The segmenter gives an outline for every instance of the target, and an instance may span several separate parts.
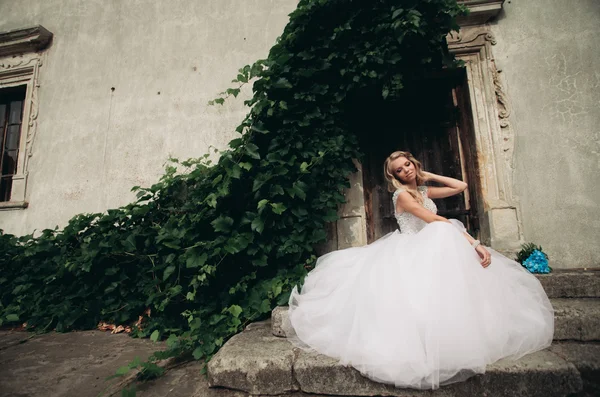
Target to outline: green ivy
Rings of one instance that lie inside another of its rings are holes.
[[[168,340],[169,351],[155,354],[152,360],[191,352],[196,359],[211,357],[226,340],[250,322],[268,315],[274,306],[287,303],[289,292],[315,263],[314,247],[326,239],[325,224],[336,220],[338,206],[344,202],[343,190],[349,187],[348,176],[356,170],[351,159],[362,157],[358,141],[348,121],[357,109],[352,100],[368,89],[388,101],[400,96],[404,86],[442,68],[456,66],[444,40],[449,31],[459,29],[454,19],[466,11],[453,0],[301,0],[267,58],[240,69],[232,87],[212,102],[221,105],[227,97],[239,95],[241,85],[252,84],[253,96],[244,103],[251,109],[237,130],[241,136],[231,142],[214,165],[207,156],[184,161],[172,160],[159,182],[148,188],[135,187],[137,202],[99,214],[76,215],[63,230],[44,230],[38,237],[0,234],[0,323],[26,322],[29,328],[38,331],[94,328],[99,321],[130,325],[149,307],[152,314],[136,335]],[[146,362],[147,375],[161,372]]]

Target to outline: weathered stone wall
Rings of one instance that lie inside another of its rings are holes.
[[[135,185],[149,186],[158,179],[168,156],[184,158],[203,155],[211,145],[222,149],[235,134],[234,129],[247,113],[240,98],[221,107],[209,107],[205,103],[228,85],[240,66],[265,56],[284,27],[298,0],[147,1],[93,0],[0,0],[0,32],[41,24],[54,34],[53,44],[45,51],[39,73],[39,110],[37,132],[28,169],[27,197],[29,209],[0,211],[0,228],[19,235],[48,227],[62,226],[76,213],[100,211],[125,204],[134,198],[129,189]],[[556,267],[600,266],[600,251],[595,246],[600,237],[600,110],[600,74],[597,66],[600,62],[600,2],[593,0],[513,0],[504,2],[504,10],[491,27],[495,44],[492,50],[507,103],[509,128],[505,165],[513,174],[502,178],[514,181],[502,191],[518,203],[518,223],[525,240],[543,245]],[[339,211],[342,216],[330,243],[338,247],[364,243],[364,208],[346,206]],[[497,173],[507,172],[501,163],[493,163]]]
[[[525,240],[540,244],[549,254],[555,267],[581,267],[600,266],[600,168],[600,49],[600,2],[593,0],[513,0],[504,2],[504,10],[491,28],[497,42],[492,50],[512,109],[509,119],[515,135],[513,166],[514,191],[520,202],[520,216]]]
[[[212,146],[223,149],[236,133],[234,129],[247,113],[240,98],[223,106],[207,107],[207,101],[229,86],[239,67],[264,57],[282,31],[298,0],[198,0],[194,1],[36,0],[0,1],[0,32],[41,25],[54,34],[52,45],[46,50],[39,72],[39,110],[37,132],[30,161],[27,191],[28,209],[0,211],[0,228],[12,233],[20,234],[64,224],[76,213],[101,211],[128,203],[135,197],[129,190],[134,185],[148,186],[157,181],[169,156],[184,158],[202,156]]]

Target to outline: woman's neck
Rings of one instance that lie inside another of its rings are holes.
[[[416,179],[411,182],[409,183],[404,184],[409,188],[415,190],[417,190],[417,186]]]

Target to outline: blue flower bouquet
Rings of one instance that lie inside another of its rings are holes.
[[[521,250],[517,255],[516,261],[520,263],[529,271],[532,273],[548,274],[552,270],[548,263],[548,257],[542,250],[541,246],[537,246],[531,243],[523,245]]]

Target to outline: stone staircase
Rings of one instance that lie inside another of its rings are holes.
[[[284,338],[281,324],[286,308],[280,307],[273,311],[271,320],[251,324],[241,333],[230,339],[213,358],[208,365],[209,386],[241,391],[251,395],[277,395],[302,396],[309,394],[344,396],[429,396],[433,397],[494,396],[562,396],[583,397],[600,396],[600,270],[558,271],[551,274],[538,276],[555,308],[555,341],[550,348],[524,357],[517,361],[503,360],[488,367],[486,374],[476,376],[464,382],[443,387],[435,391],[420,391],[399,388],[374,382],[364,377],[355,369],[341,365],[329,357],[296,348]]]

